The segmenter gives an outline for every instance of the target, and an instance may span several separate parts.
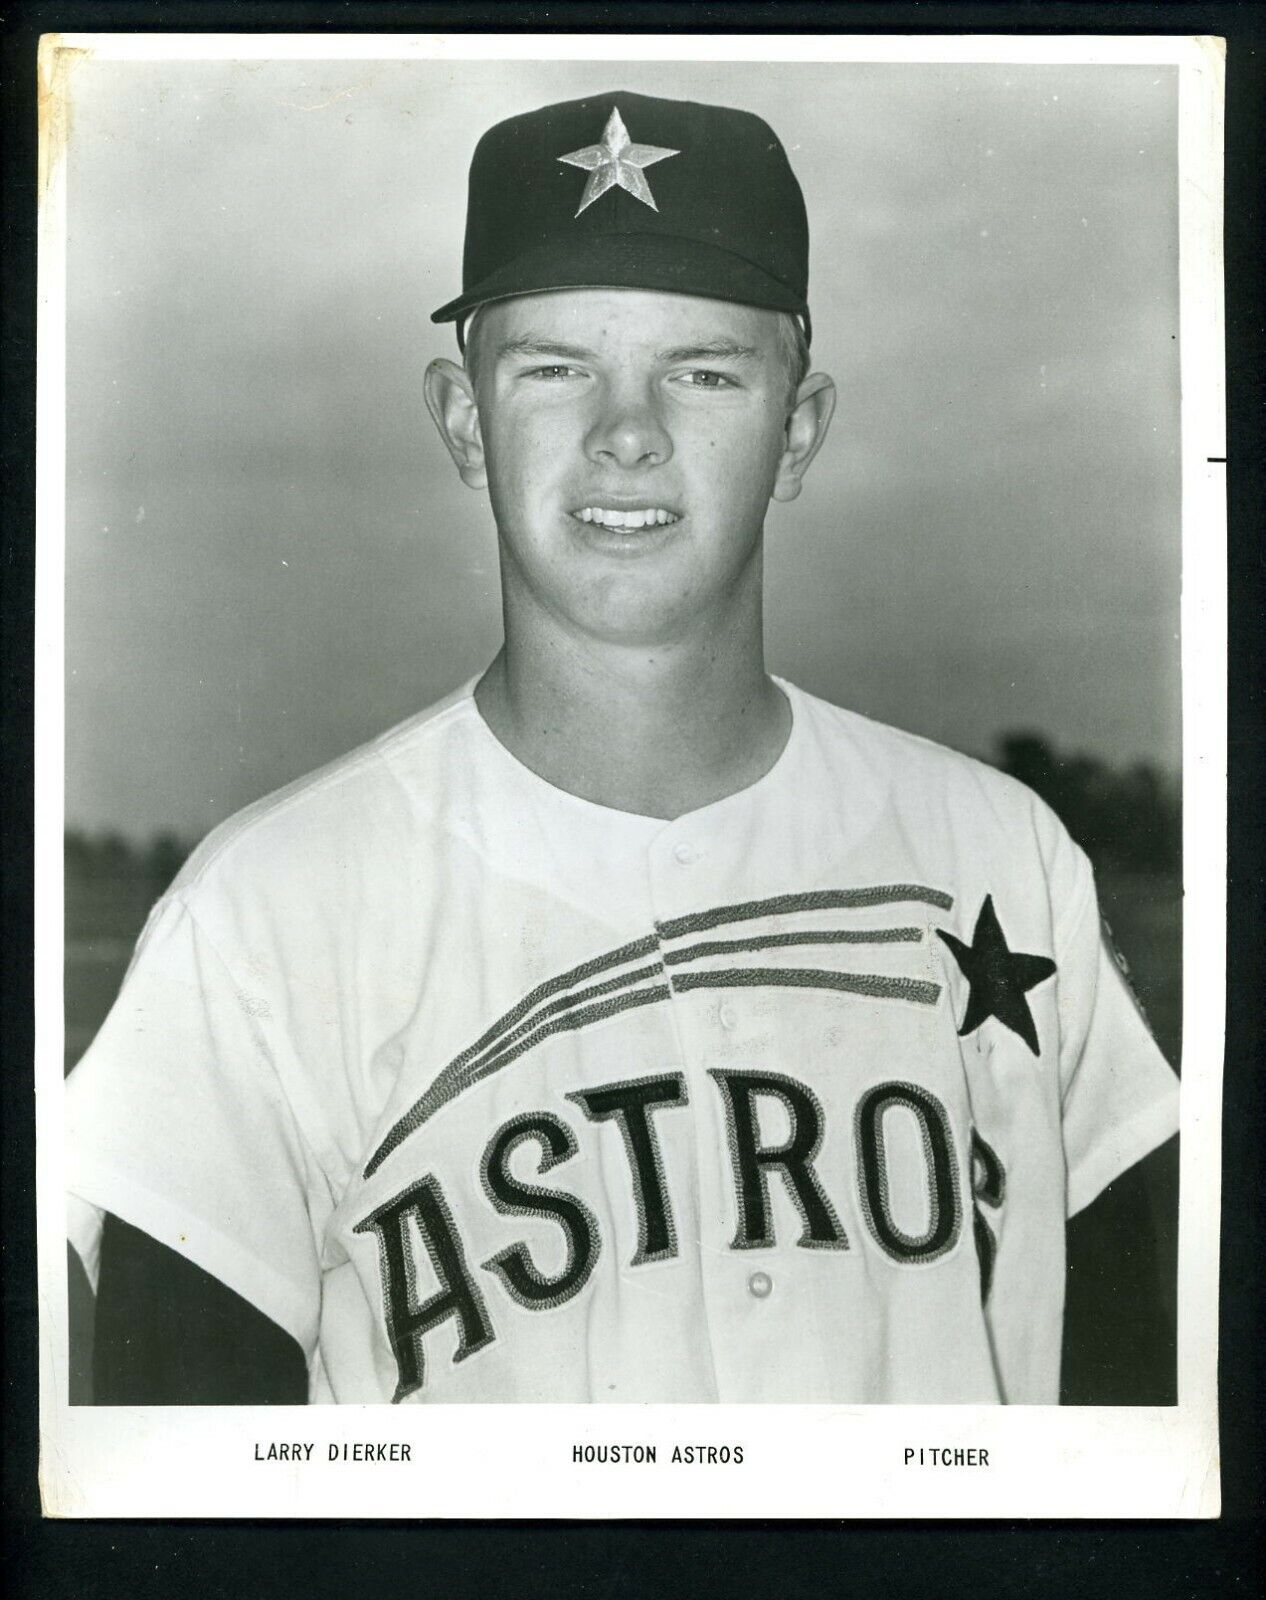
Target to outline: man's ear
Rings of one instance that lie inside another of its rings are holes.
[[[428,409],[464,483],[474,489],[487,488],[487,471],[477,406],[471,379],[466,371],[451,360],[435,359],[427,366],[424,384],[424,395]]]
[[[836,389],[833,379],[823,373],[814,373],[805,378],[798,388],[795,403],[786,424],[786,446],[779,462],[772,494],[774,500],[784,502],[793,500],[800,493],[803,477],[824,439],[835,409]]]

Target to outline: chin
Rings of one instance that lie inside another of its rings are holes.
[[[642,596],[638,602],[618,603],[587,607],[577,614],[576,621],[584,632],[607,643],[633,648],[664,648],[690,633],[697,611],[695,603],[683,604],[680,598],[655,605]]]

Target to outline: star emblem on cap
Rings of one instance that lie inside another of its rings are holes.
[[[939,936],[951,950],[969,984],[969,997],[959,1036],[966,1036],[993,1016],[1022,1039],[1036,1057],[1040,1052],[1036,1027],[1025,995],[1033,988],[1056,972],[1055,962],[1045,956],[1010,951],[990,894],[981,906],[970,947],[949,932],[938,928]]]
[[[633,143],[617,108],[613,108],[606,124],[601,142],[560,156],[559,161],[590,172],[576,217],[614,186],[622,188],[653,210],[658,208],[643,172],[644,168],[681,152],[673,149]]]

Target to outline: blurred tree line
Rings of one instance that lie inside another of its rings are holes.
[[[998,740],[997,766],[1030,787],[1053,808],[1077,843],[1086,851],[1097,871],[1140,872],[1177,871],[1181,862],[1181,794],[1179,782],[1142,761],[1119,770],[1091,756],[1061,754],[1039,733],[1025,731],[1005,734]]]
[[[94,835],[70,827],[64,834],[65,866],[67,877],[80,883],[117,879],[140,880],[152,886],[155,899],[166,889],[188,856],[191,846],[169,831],[158,832],[145,843],[137,843],[114,831]]]

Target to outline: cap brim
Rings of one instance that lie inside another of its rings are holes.
[[[705,242],[656,234],[584,234],[561,245],[558,241],[521,255],[431,314],[433,323],[456,321],[483,304],[528,294],[576,288],[629,288],[692,295],[806,315],[809,309],[802,295],[747,259]]]

